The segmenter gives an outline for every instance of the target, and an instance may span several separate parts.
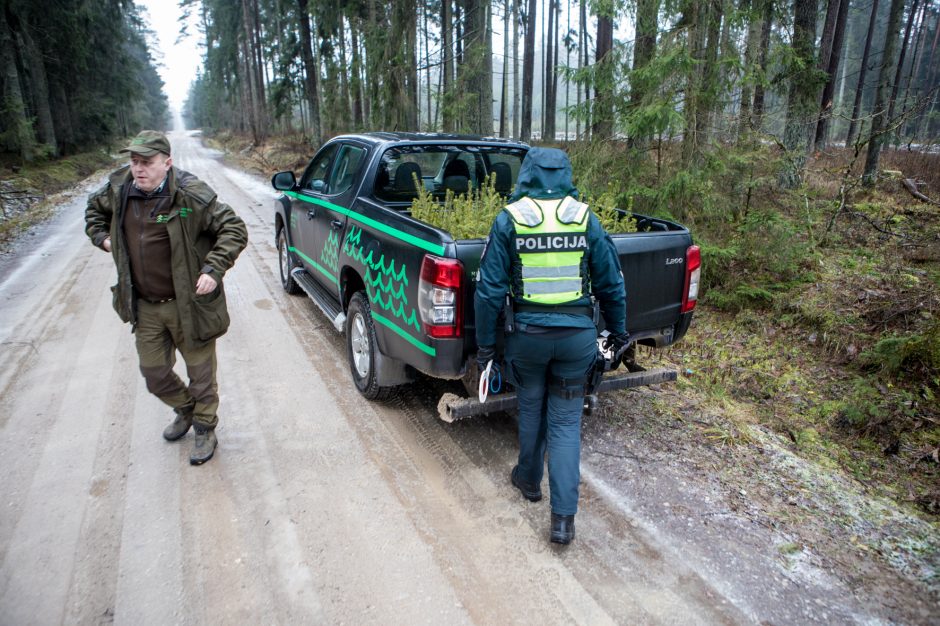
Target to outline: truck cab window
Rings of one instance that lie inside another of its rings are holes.
[[[342,193],[346,191],[352,186],[355,176],[364,160],[366,150],[360,147],[346,144],[342,146],[339,150],[335,159],[336,164],[331,173],[328,186],[329,193],[333,195]]]
[[[497,191],[509,197],[526,151],[513,146],[439,145],[425,145],[397,146],[386,151],[383,155],[376,173],[373,193],[377,199],[388,202],[411,202],[417,195],[419,188],[431,192],[435,199],[442,201],[448,191],[459,195],[478,189],[490,178],[495,179]],[[419,182],[418,188],[414,187],[415,176]]]
[[[312,191],[323,194],[329,193],[328,177],[333,159],[339,145],[333,144],[322,149],[314,158],[306,169],[301,180],[300,185],[302,189]]]

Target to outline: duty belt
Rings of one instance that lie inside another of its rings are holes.
[[[558,305],[554,306],[550,305],[536,305],[521,303],[515,303],[513,308],[516,313],[524,312],[527,313],[556,313],[580,315],[584,315],[590,317],[594,317],[594,307],[590,305]]]

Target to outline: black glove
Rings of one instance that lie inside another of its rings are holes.
[[[476,357],[476,361],[479,373],[482,374],[489,361],[494,360],[494,369],[497,365],[495,361],[496,355],[494,346],[479,346]]]
[[[626,353],[629,347],[631,342],[629,333],[625,331],[615,335],[610,335],[605,343],[605,348],[611,349],[612,355],[612,369],[618,367],[623,357]]]

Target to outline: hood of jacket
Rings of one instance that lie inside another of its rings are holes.
[[[533,199],[558,199],[567,196],[578,197],[578,191],[573,185],[571,163],[566,153],[560,149],[535,147],[529,150],[525,157],[521,166],[515,189],[510,201],[514,202],[524,197],[529,197]]]

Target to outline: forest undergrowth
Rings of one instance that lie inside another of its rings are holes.
[[[848,149],[811,156],[802,188],[784,192],[775,185],[779,163],[774,146],[757,141],[713,150],[698,164],[682,166],[675,146],[654,143],[638,149],[615,143],[563,145],[572,157],[577,185],[584,195],[640,213],[673,219],[689,227],[703,252],[703,289],[691,331],[679,344],[660,351],[641,349],[640,359],[677,367],[680,381],[654,410],[690,426],[688,435],[703,463],[720,465],[731,494],[745,483],[752,499],[765,492],[764,505],[775,526],[831,537],[833,560],[847,548],[899,570],[920,563],[912,577],[939,590],[936,532],[940,527],[940,204],[940,154],[885,150],[882,176],[875,188],[860,187],[861,164]],[[246,166],[268,175],[281,168],[300,172],[314,150],[298,155],[278,142],[263,149],[228,135],[220,145]],[[784,466],[784,485],[764,467],[768,437],[786,454],[815,469],[802,481],[796,468]],[[820,486],[844,482],[871,499],[860,509],[842,496],[827,495]],[[875,502],[890,502],[893,509],[923,522],[912,531],[892,515],[875,513]],[[602,418],[619,424],[618,401],[612,398]],[[933,202],[916,199],[904,184],[906,179]],[[676,435],[672,426],[659,433],[664,439]]]
[[[809,163],[803,188],[781,193],[774,184],[778,165],[773,148],[757,143],[712,151],[711,159],[691,171],[679,167],[667,148],[643,155],[610,145],[604,160],[623,162],[615,171],[632,172],[627,181],[617,181],[622,204],[630,203],[637,212],[671,217],[688,226],[703,250],[703,294],[690,336],[671,349],[691,384],[716,403],[728,398],[748,402],[750,419],[787,437],[799,453],[841,468],[878,495],[884,495],[936,522],[940,515],[940,243],[940,154],[885,151],[883,178],[872,190],[857,185],[861,168],[848,151],[817,154]],[[581,183],[585,186],[605,184],[594,150],[577,153],[575,171],[599,174]],[[710,434],[719,443],[735,443],[740,428]],[[934,203],[917,200],[902,183],[908,179]]]

